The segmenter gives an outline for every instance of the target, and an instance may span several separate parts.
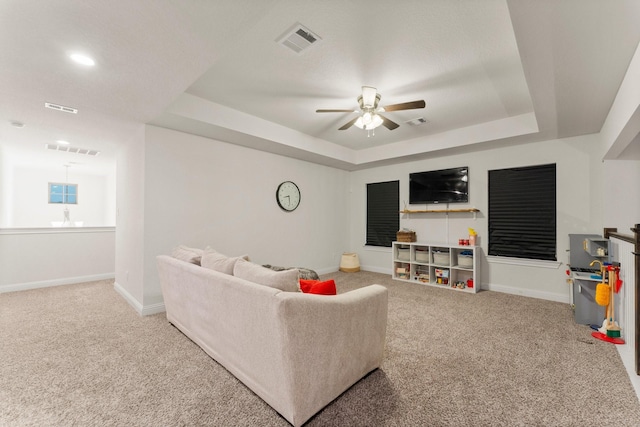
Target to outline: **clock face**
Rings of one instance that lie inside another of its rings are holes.
[[[296,209],[300,204],[301,196],[300,191],[296,184],[290,181],[285,181],[278,186],[276,193],[276,197],[278,204],[283,210],[288,211],[292,211]]]

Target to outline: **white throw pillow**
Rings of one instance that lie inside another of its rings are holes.
[[[240,257],[229,257],[210,248],[206,248],[202,256],[201,263],[202,267],[210,269],[227,274],[232,275],[234,271],[234,266],[239,259],[248,260],[248,254]]]
[[[298,292],[299,288],[298,281],[299,273],[298,269],[294,269],[281,271],[274,271],[257,264],[247,261],[243,259],[239,259],[234,266],[233,272],[234,276],[259,284],[279,289],[283,291],[292,292]]]
[[[201,258],[203,254],[203,250],[201,249],[188,247],[184,245],[179,245],[172,250],[172,257],[176,258],[180,260],[198,265],[202,264],[201,263]]]

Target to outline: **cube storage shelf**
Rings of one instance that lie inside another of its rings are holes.
[[[479,256],[480,252],[479,247],[418,242],[396,242],[392,242],[393,271],[392,278],[398,280],[437,287],[445,287],[453,290],[471,293],[477,293],[479,285]]]

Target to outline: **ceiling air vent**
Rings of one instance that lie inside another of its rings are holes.
[[[69,113],[76,114],[78,113],[78,110],[74,108],[60,105],[51,103],[45,102],[45,107],[51,109]]]
[[[418,126],[424,124],[429,123],[429,122],[426,118],[422,117],[421,117],[406,121],[406,123],[412,126]]]
[[[67,145],[45,144],[45,148],[50,150],[57,151],[73,153],[87,155],[92,156],[96,156],[100,154],[100,151],[91,149],[87,149],[69,146]]]
[[[289,29],[282,35],[276,41],[297,53],[300,53],[307,48],[318,41],[321,40],[320,37],[313,33],[307,28],[297,22],[294,26]]]

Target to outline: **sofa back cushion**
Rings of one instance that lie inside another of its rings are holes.
[[[288,292],[298,292],[299,288],[298,281],[299,273],[297,269],[286,270],[282,271],[274,271],[241,258],[235,262],[233,269],[233,275],[240,278],[259,284],[279,289]]]
[[[198,248],[193,248],[183,245],[179,245],[172,250],[172,256],[177,259],[197,265],[201,265],[201,258],[203,254],[203,250]]]
[[[210,248],[206,248],[202,255],[201,263],[202,267],[210,269],[227,274],[232,275],[234,271],[234,267],[238,259],[243,259],[248,261],[248,256],[246,255],[239,257],[229,257]]]

